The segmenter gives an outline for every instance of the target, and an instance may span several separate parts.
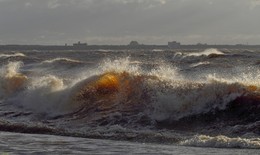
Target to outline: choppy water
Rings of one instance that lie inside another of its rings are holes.
[[[15,139],[2,144],[3,149],[8,151],[29,153],[31,144],[36,143],[39,148],[35,148],[33,153],[46,151],[39,146],[44,145],[42,139],[51,139],[46,141],[46,148],[71,153],[102,153],[103,150],[90,148],[100,147],[100,143],[106,143],[104,147],[112,147],[109,152],[118,151],[119,154],[129,151],[133,153],[169,153],[182,152],[188,146],[194,146],[203,148],[189,148],[187,155],[191,149],[198,152],[207,151],[224,151],[216,148],[230,148],[228,154],[237,150],[233,148],[241,148],[246,152],[257,153],[260,148],[260,110],[259,51],[241,50],[226,50],[208,49],[203,51],[195,50],[157,51],[103,51],[13,51],[0,52],[0,130],[14,133],[1,133],[5,137],[26,137],[27,135],[17,133],[31,133],[44,135],[32,135],[24,139],[24,143],[28,143],[28,148],[22,145],[23,140]],[[66,143],[70,140],[81,146],[77,148],[74,143],[64,144],[55,139],[60,139]],[[140,149],[136,151],[129,149],[143,143],[154,143],[141,145]],[[56,137],[51,135],[71,136],[71,138],[65,137]],[[58,149],[67,146],[72,146],[62,150]],[[93,138],[103,140],[84,139]],[[116,141],[107,141],[103,139],[108,139]],[[21,151],[23,147],[28,150]]]

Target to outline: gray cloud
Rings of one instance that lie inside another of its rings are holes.
[[[260,13],[260,0],[159,0],[45,0],[0,0],[0,44],[9,44],[13,43],[22,44],[59,44],[72,43],[79,40],[87,42],[91,44],[126,44],[132,40],[136,40],[143,43],[150,44],[165,44],[171,40],[176,40],[187,44],[201,42],[216,44],[228,43],[229,44],[243,43],[260,44],[260,31],[258,30],[260,26],[260,20],[257,18]]]

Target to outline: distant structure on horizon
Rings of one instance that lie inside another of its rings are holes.
[[[168,45],[164,44],[165,45],[151,45],[141,44],[136,41],[131,41],[129,44],[125,45],[88,45],[87,43],[83,43],[79,42],[72,44],[74,45],[69,45],[66,43],[63,45],[18,45],[14,44],[4,45],[0,45],[0,51],[4,51],[25,50],[91,50],[102,49],[125,50],[125,49],[129,50],[134,49],[134,50],[139,49],[145,49],[149,50],[158,49],[169,50],[174,49],[205,49],[209,48],[226,49],[259,49],[260,51],[260,45],[250,45],[246,44],[224,45],[214,45],[203,43],[192,44],[184,45],[179,42],[175,41],[168,42]]]
[[[137,41],[131,41],[129,44],[130,47],[136,47],[140,45]]]
[[[180,48],[181,47],[181,43],[176,41],[171,41],[173,42],[168,42],[168,47],[171,48]]]
[[[81,43],[80,40],[78,43],[74,43],[73,46],[74,47],[79,47],[77,48],[84,47],[85,47],[89,44],[85,43]]]

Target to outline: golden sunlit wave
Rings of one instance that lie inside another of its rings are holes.
[[[144,104],[146,104],[149,99],[147,90],[143,85],[145,81],[145,77],[143,76],[133,75],[129,73],[125,72],[118,73],[114,72],[108,72],[98,76],[84,84],[79,89],[73,97],[73,105],[83,106],[86,111],[95,109],[95,111],[102,111],[102,117],[107,113],[108,115],[111,111],[132,112],[130,113],[141,111],[145,108]]]

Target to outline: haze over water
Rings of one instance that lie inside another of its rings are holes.
[[[259,0],[181,0],[82,0],[0,0],[0,44],[64,45],[65,43],[70,44],[80,41],[89,43],[91,45],[112,45],[127,45],[131,40],[135,40],[142,44],[167,44],[168,41],[177,41],[183,44],[190,44],[205,43],[214,45],[225,44],[247,44],[251,45],[260,44],[260,30],[259,32],[260,23],[258,15],[260,14],[260,4]]]

